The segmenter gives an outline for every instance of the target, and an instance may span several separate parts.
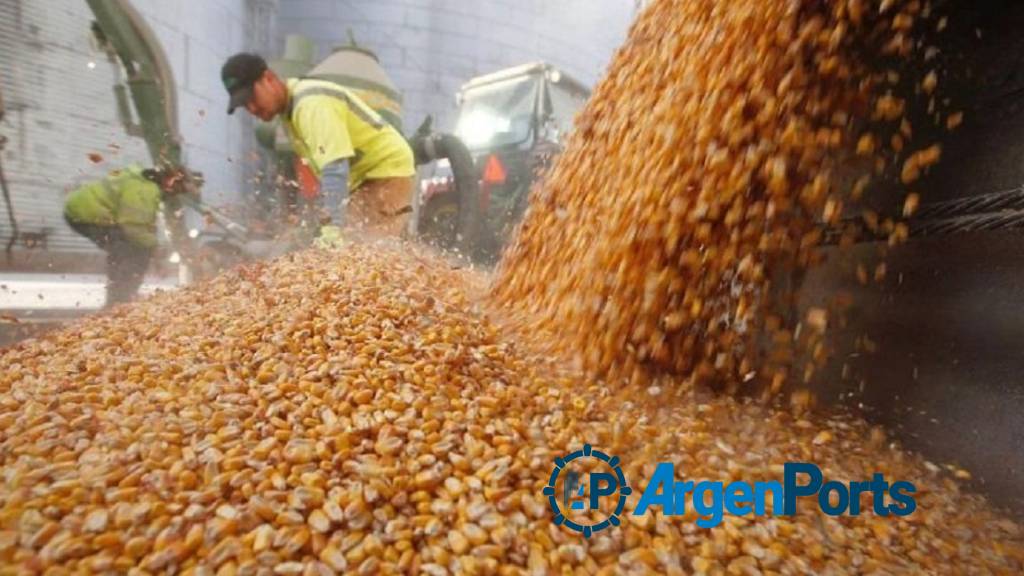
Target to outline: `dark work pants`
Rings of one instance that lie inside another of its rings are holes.
[[[107,253],[107,268],[106,307],[132,300],[140,287],[155,250],[130,241],[119,227],[88,224],[73,221],[65,217],[69,226],[78,233],[88,238]]]

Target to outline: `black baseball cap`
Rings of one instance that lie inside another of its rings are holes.
[[[228,59],[221,69],[222,81],[230,96],[228,114],[232,114],[237,107],[246,106],[252,96],[254,83],[258,80],[268,68],[266,61],[259,55],[251,53],[238,53]]]

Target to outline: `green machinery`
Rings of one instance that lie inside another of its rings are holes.
[[[92,29],[101,45],[126,79],[114,88],[121,122],[130,135],[143,137],[155,167],[181,174],[179,184],[185,193],[166,199],[166,223],[175,247],[185,258],[185,279],[203,275],[200,250],[192,241],[183,217],[184,207],[192,208],[220,229],[240,251],[256,254],[266,252],[267,246],[250,242],[248,229],[219,211],[201,202],[199,192],[202,182],[202,176],[189,170],[184,166],[182,155],[182,140],[178,127],[176,87],[170,65],[156,36],[142,17],[127,0],[85,0],[96,18]]]
[[[100,42],[120,63],[127,77],[125,83],[114,87],[122,122],[129,134],[143,137],[155,163],[167,166],[181,167],[182,161],[182,146],[178,126],[176,94],[169,62],[150,28],[136,10],[125,0],[85,0],[96,17],[93,30]],[[132,118],[129,93],[139,120],[136,124]]]

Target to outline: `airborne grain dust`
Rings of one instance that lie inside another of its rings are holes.
[[[581,119],[575,138],[546,187],[539,192],[496,286],[505,311],[540,315],[533,334],[504,334],[474,293],[481,281],[416,248],[353,243],[339,250],[310,250],[230,272],[212,280],[98,316],[0,353],[0,574],[180,573],[189,575],[564,574],[1020,574],[1024,569],[1022,528],[959,486],[968,473],[922,461],[861,421],[771,408],[727,396],[704,396],[682,383],[692,371],[729,380],[759,366],[748,342],[764,314],[769,264],[807,265],[818,215],[838,213],[830,165],[851,138],[850,115],[875,101],[892,114],[897,98],[873,100],[874,87],[856,81],[861,70],[847,60],[846,45],[877,26],[898,54],[904,47],[900,30],[924,8],[921,3],[661,0],[645,11]],[[556,458],[588,442],[618,456],[632,486],[646,482],[656,461],[670,461],[690,480],[777,480],[784,461],[814,461],[831,480],[861,480],[875,473],[916,483],[918,511],[906,517],[828,517],[808,506],[794,516],[726,517],[718,528],[697,528],[696,516],[626,515],[623,525],[586,539],[554,525],[542,493]],[[586,368],[627,377],[643,387],[620,388],[592,378],[542,349],[585,351]],[[670,369],[658,386],[647,386],[650,361]]]

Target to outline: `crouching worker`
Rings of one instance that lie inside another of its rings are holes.
[[[69,226],[78,233],[88,238],[107,253],[107,283],[105,308],[134,299],[158,245],[157,232],[157,220],[162,200],[175,193],[175,175],[169,172],[132,166],[112,172],[101,180],[88,183],[71,192],[65,200],[64,217]]]

